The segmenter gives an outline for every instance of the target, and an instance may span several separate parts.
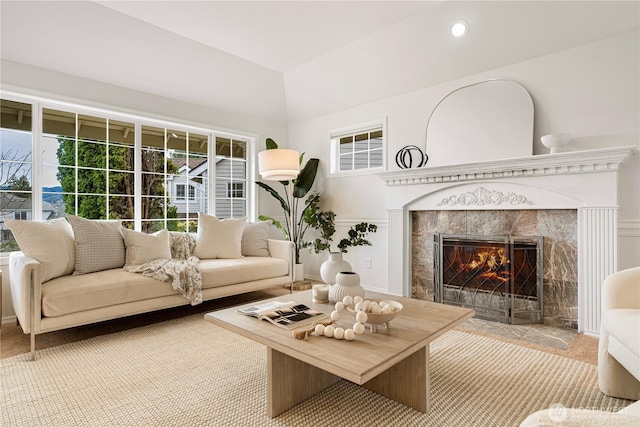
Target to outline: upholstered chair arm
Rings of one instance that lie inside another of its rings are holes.
[[[293,252],[293,247],[291,242],[287,240],[268,239],[268,245],[270,256],[276,258],[280,258],[286,260],[290,264],[292,261]]]
[[[31,333],[31,285],[32,277],[35,286],[34,307],[37,318],[40,318],[41,306],[41,292],[42,288],[41,284],[42,270],[41,264],[34,259],[26,256],[21,252],[12,252],[10,255],[9,267],[10,285],[13,305],[16,316],[25,334]],[[39,330],[39,325],[35,325],[35,330]]]
[[[624,270],[614,273],[607,277],[603,283],[602,290],[602,311],[617,308],[625,308],[640,309],[640,267],[636,267],[630,269]]]

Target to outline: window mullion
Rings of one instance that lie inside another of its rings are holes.
[[[43,133],[42,112],[42,103],[34,103],[32,106],[32,124],[31,128],[32,144],[31,162],[32,176],[32,219],[39,221],[43,219],[42,215],[43,205],[43,179],[42,138]]]
[[[142,127],[140,122],[135,122],[134,139],[134,229],[138,231],[142,231],[142,153]]]

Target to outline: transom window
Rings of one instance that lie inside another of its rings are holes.
[[[330,175],[349,175],[365,173],[377,172],[384,169],[385,149],[385,120],[373,122],[334,131],[330,133],[331,141],[331,156]]]

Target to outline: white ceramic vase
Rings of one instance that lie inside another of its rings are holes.
[[[332,285],[336,283],[336,275],[340,272],[351,272],[352,268],[350,264],[345,260],[343,260],[343,256],[342,252],[329,252],[329,259],[322,264],[320,268],[320,275],[323,281],[327,284]]]
[[[336,283],[330,286],[329,295],[329,299],[334,302],[342,301],[344,297],[348,295],[353,297],[358,296],[364,297],[365,293],[364,289],[360,284],[360,276],[354,272],[339,272],[336,276]]]

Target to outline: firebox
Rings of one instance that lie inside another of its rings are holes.
[[[477,317],[498,321],[510,324],[535,323],[543,323],[543,238],[538,236],[484,236],[441,234],[435,234],[434,239],[434,293],[436,302],[475,309]]]

